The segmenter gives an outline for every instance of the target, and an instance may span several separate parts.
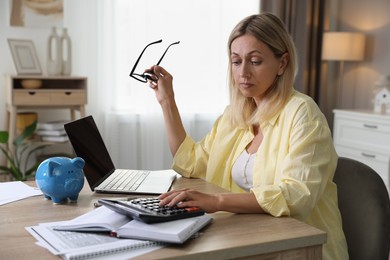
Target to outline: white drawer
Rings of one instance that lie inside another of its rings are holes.
[[[353,148],[340,145],[335,146],[338,156],[343,157],[354,159],[363,163],[367,165],[373,169],[381,176],[385,183],[390,194],[390,156],[388,155],[372,151]]]
[[[339,144],[350,146],[358,148],[365,148],[370,149],[375,151],[378,150],[390,154],[390,122],[380,122],[369,118],[359,117],[350,117],[338,116],[336,113],[336,118],[334,128],[334,141],[336,145]]]

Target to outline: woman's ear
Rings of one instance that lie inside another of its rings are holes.
[[[286,67],[287,67],[289,60],[289,55],[286,51],[286,53],[284,53],[280,59],[280,61],[278,73],[277,75],[279,76],[283,75],[284,72]]]

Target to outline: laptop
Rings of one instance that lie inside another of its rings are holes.
[[[85,165],[83,170],[86,178],[92,191],[100,193],[149,194],[160,194],[168,191],[176,177],[177,173],[173,170],[150,171],[123,169],[116,169],[114,165],[100,133],[92,116],[88,116],[65,124],[63,125],[76,155],[84,159]]]

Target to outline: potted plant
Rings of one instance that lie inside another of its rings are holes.
[[[0,148],[6,159],[7,165],[0,165],[0,174],[7,174],[12,176],[12,179],[19,181],[24,181],[29,179],[33,177],[38,166],[40,162],[36,162],[32,167],[28,167],[28,163],[31,157],[35,152],[48,146],[50,144],[38,144],[30,139],[34,135],[37,125],[37,121],[34,121],[31,125],[27,126],[22,133],[13,140],[12,144],[14,149],[10,149],[8,142],[9,140],[9,133],[6,131],[0,131]]]

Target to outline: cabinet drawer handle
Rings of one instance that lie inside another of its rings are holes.
[[[30,95],[35,95],[37,93],[35,92],[31,91],[27,93]]]
[[[376,158],[376,156],[371,154],[369,154],[362,152],[361,155],[365,157],[374,158]]]
[[[65,92],[65,95],[71,95],[73,93],[71,92]]]
[[[379,127],[377,125],[363,124],[364,127],[373,129],[377,129]]]

